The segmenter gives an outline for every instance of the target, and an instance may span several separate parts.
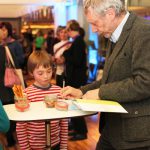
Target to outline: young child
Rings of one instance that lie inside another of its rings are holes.
[[[34,83],[23,91],[27,94],[28,100],[32,102],[43,101],[46,94],[58,94],[58,97],[59,96],[61,88],[55,85],[51,85],[50,82],[52,75],[52,61],[48,53],[42,50],[43,51],[35,51],[29,56],[28,63],[28,69],[29,73],[33,75],[34,79]],[[34,121],[32,122],[17,122],[16,131],[19,144],[21,150],[44,150],[46,145],[45,125],[45,121]],[[68,120],[66,119],[60,119],[62,120],[58,120],[52,121],[50,122],[51,136],[51,145],[53,150],[67,150],[68,132]]]

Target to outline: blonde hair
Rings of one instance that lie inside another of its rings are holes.
[[[86,13],[87,13],[89,8],[93,10],[93,12],[94,12],[100,15],[105,15],[105,11],[109,8],[114,8],[116,15],[117,16],[118,16],[123,13],[126,13],[125,5],[124,4],[124,0],[84,0],[83,3],[84,8],[85,12]]]
[[[27,65],[28,69],[28,70],[29,73],[33,73],[34,69],[40,66],[43,66],[45,68],[52,67],[53,65],[51,56],[45,51],[43,50],[39,51],[33,51],[30,56],[29,56]]]
[[[59,34],[61,31],[66,29],[66,26],[58,26],[56,30],[57,37],[58,35],[59,37]]]

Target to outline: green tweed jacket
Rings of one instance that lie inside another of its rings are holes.
[[[134,148],[142,146],[150,146],[150,22],[147,21],[139,17],[132,13],[131,13],[125,25],[117,43],[111,55],[110,52],[110,46],[108,49],[102,80],[93,83],[86,86],[81,87],[82,92],[86,94],[86,91],[94,89],[99,88],[99,95],[101,99],[113,100],[119,102],[128,112],[128,114],[110,113],[102,113],[102,115],[105,115],[105,123],[104,127],[102,131],[102,135],[104,134],[108,136],[111,143],[117,150],[123,149]]]

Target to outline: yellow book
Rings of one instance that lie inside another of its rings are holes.
[[[104,112],[108,112],[123,113],[128,113],[118,102],[107,100],[101,100],[85,99],[76,99],[76,100],[72,102],[79,108],[84,111],[91,111]]]

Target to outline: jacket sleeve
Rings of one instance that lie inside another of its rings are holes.
[[[84,95],[87,91],[96,89],[100,88],[101,82],[101,80],[98,81],[96,81],[90,84],[84,85],[86,86],[81,86],[80,90],[81,90]]]

